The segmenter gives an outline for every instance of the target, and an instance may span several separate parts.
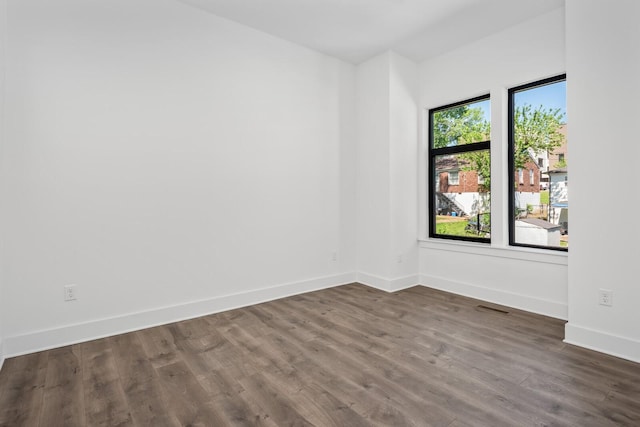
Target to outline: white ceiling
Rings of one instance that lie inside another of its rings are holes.
[[[421,61],[531,18],[564,6],[564,0],[178,0],[219,16],[356,64],[387,50],[392,49],[416,61]]]

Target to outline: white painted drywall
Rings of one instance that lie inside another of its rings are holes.
[[[4,84],[5,58],[6,26],[6,0],[0,0],[0,164],[4,154],[4,131],[5,127],[4,116],[5,105]],[[4,265],[2,256],[4,244],[3,234],[0,232],[0,369],[4,361],[4,332],[3,323],[4,321],[2,313],[5,312],[4,285],[3,275]],[[3,198],[1,197],[2,193],[3,183],[0,183],[0,224],[4,223],[3,214],[6,205]]]
[[[4,207],[3,300],[2,320],[8,355],[190,316],[210,310],[256,301],[246,295],[267,299],[353,280],[355,261],[355,189],[354,66],[220,18],[174,0],[118,0],[95,2],[76,0],[9,0],[6,98],[8,105],[1,173]],[[63,285],[77,284],[78,301],[63,302]]]
[[[339,263],[338,267],[339,271],[348,272],[355,276],[356,265],[357,235],[356,217],[357,213],[357,139],[356,116],[356,80],[355,67],[347,66],[343,64],[339,68],[340,72],[338,105],[339,109],[339,129],[340,133],[339,144],[340,161],[339,166],[340,175],[339,180],[340,195],[339,202],[340,210],[338,259]]]
[[[569,128],[568,137],[571,161],[568,165],[571,212],[571,249],[569,271],[569,322],[566,328],[566,341],[640,362],[640,288],[635,246],[640,239],[640,229],[635,227],[637,207],[629,204],[629,186],[619,184],[637,182],[637,169],[633,164],[640,156],[640,147],[636,139],[640,92],[640,51],[637,44],[640,39],[640,3],[632,0],[609,2],[567,0],[567,80]],[[615,168],[615,179],[598,179],[598,172],[612,165],[612,159],[629,159]],[[599,288],[613,290],[613,307],[598,305]]]
[[[387,279],[391,276],[390,218],[389,141],[390,130],[389,111],[390,105],[389,82],[389,53],[384,53],[357,66],[356,73],[357,161],[357,272]]]
[[[416,158],[418,151],[418,64],[398,54],[391,52],[389,58],[390,131],[389,144],[390,173],[391,247],[392,263],[391,278],[407,278],[405,285],[416,284],[418,267],[418,244],[417,240],[418,230],[417,187],[418,183]]]
[[[535,251],[508,249],[507,218],[507,140],[506,130],[507,92],[508,88],[565,72],[564,21],[564,10],[557,10],[490,36],[421,64],[420,71],[420,104],[422,108],[424,128],[421,134],[420,175],[420,215],[422,238],[420,257],[420,272],[422,284],[561,318],[567,318],[567,258],[565,254],[545,255]],[[486,94],[491,94],[492,122],[492,246],[445,242],[427,238],[426,161],[427,150],[426,116],[428,109]]]
[[[357,187],[358,208],[357,212],[358,278],[361,282],[387,290],[393,290],[417,284],[417,174],[417,166],[415,160],[417,149],[417,64],[393,52],[387,52],[357,66],[357,114],[358,118]]]

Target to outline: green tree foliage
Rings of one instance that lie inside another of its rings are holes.
[[[562,160],[553,165],[553,168],[557,169],[566,168],[567,166],[566,160]]]
[[[483,150],[479,151],[476,151],[460,154],[459,157],[461,161],[461,169],[465,171],[475,170],[480,176],[484,178],[484,182],[479,187],[479,192],[487,192],[490,188],[491,167],[490,154],[488,150]]]
[[[559,131],[560,127],[564,124],[564,115],[560,109],[545,109],[542,105],[535,109],[530,104],[526,104],[515,108],[514,115],[514,164],[516,169],[523,168],[530,159],[531,153],[535,153],[550,152],[562,145],[564,137]]]
[[[434,148],[440,148],[488,140],[490,131],[490,124],[485,119],[481,108],[471,108],[467,105],[451,108],[434,113],[433,118],[433,138]]]
[[[529,103],[514,109],[514,137],[515,141],[514,154],[514,164],[516,169],[523,168],[533,154],[552,151],[563,143],[564,136],[558,132],[560,128],[564,123],[564,114],[558,109],[545,109],[542,105],[535,109]],[[433,138],[434,148],[439,148],[490,140],[490,124],[484,117],[482,109],[478,107],[469,108],[468,104],[436,112],[433,117]],[[461,170],[476,170],[485,179],[484,188],[490,188],[490,156],[487,150],[459,154]]]
[[[464,105],[440,111],[434,114],[433,121],[433,134],[434,148],[441,148],[490,140],[490,123],[485,118],[481,108]],[[487,191],[490,187],[490,156],[487,150],[458,154],[461,170],[475,170],[486,180],[482,186]]]

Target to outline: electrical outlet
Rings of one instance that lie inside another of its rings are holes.
[[[612,290],[603,289],[599,289],[599,304],[605,306],[612,306],[613,292]]]
[[[77,292],[76,285],[65,285],[64,288],[64,301],[72,301],[77,299]]]
[[[337,262],[338,258],[338,254],[337,251],[333,251],[331,254],[331,261],[333,262]]]

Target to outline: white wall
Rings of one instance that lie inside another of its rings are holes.
[[[197,315],[355,280],[355,223],[354,66],[216,17],[173,0],[153,0],[88,2],[80,0],[9,0],[7,91],[6,137],[1,167],[2,197],[6,207],[2,231],[4,242],[2,320],[7,354],[19,353]],[[79,300],[63,303],[63,285],[77,284]]]
[[[357,271],[372,276],[367,282],[371,282],[377,278],[388,279],[391,275],[391,253],[389,227],[391,222],[389,204],[390,197],[389,164],[389,143],[390,125],[389,116],[390,104],[389,81],[389,52],[375,57],[357,66],[356,75],[357,155]]]
[[[417,207],[416,203],[417,181],[415,157],[417,150],[417,64],[393,52],[386,52],[357,66],[357,121],[358,139],[357,164],[357,261],[358,281],[389,291],[417,284]]]
[[[390,171],[391,249],[392,260],[391,277],[399,280],[401,287],[418,283],[418,246],[416,237],[418,232],[418,217],[417,199],[418,185],[416,156],[418,152],[418,65],[397,53],[390,53],[390,112],[390,130],[389,147]]]
[[[5,127],[4,114],[5,101],[4,90],[5,50],[6,26],[6,0],[0,0],[0,163],[4,155],[4,131]],[[4,332],[3,323],[4,319],[2,314],[5,310],[3,271],[4,267],[2,260],[2,249],[4,246],[4,236],[0,231],[0,369],[4,361]],[[0,224],[3,224],[3,213],[6,207],[3,198],[0,196]]]
[[[420,104],[423,109],[423,123],[427,123],[426,116],[429,109],[489,93],[491,97],[492,119],[492,246],[441,241],[427,238],[427,176],[426,172],[427,140],[426,128],[421,133],[420,177],[421,187],[419,204],[421,233],[420,266],[421,284],[527,310],[562,318],[567,318],[567,254],[548,254],[541,251],[508,248],[508,221],[505,215],[508,210],[506,113],[508,88],[565,72],[564,21],[564,10],[557,10],[422,63],[420,69]]]
[[[611,3],[577,0],[567,0],[567,44],[568,139],[571,161],[569,165],[571,201],[570,225],[571,235],[571,262],[569,268],[569,322],[566,327],[566,341],[640,362],[640,313],[638,306],[640,291],[635,246],[640,239],[640,230],[632,225],[636,216],[635,210],[631,209],[630,215],[605,215],[596,207],[602,205],[602,200],[596,200],[596,195],[605,195],[608,201],[628,200],[628,189],[607,180],[598,179],[595,171],[611,165],[610,159],[628,159],[632,161],[640,157],[640,150],[636,136],[640,91],[640,51],[637,44],[640,39],[640,3],[634,0],[621,0]],[[616,168],[616,182],[636,182],[638,168],[622,166]],[[598,291],[601,287],[613,291],[613,307],[598,306]]]

